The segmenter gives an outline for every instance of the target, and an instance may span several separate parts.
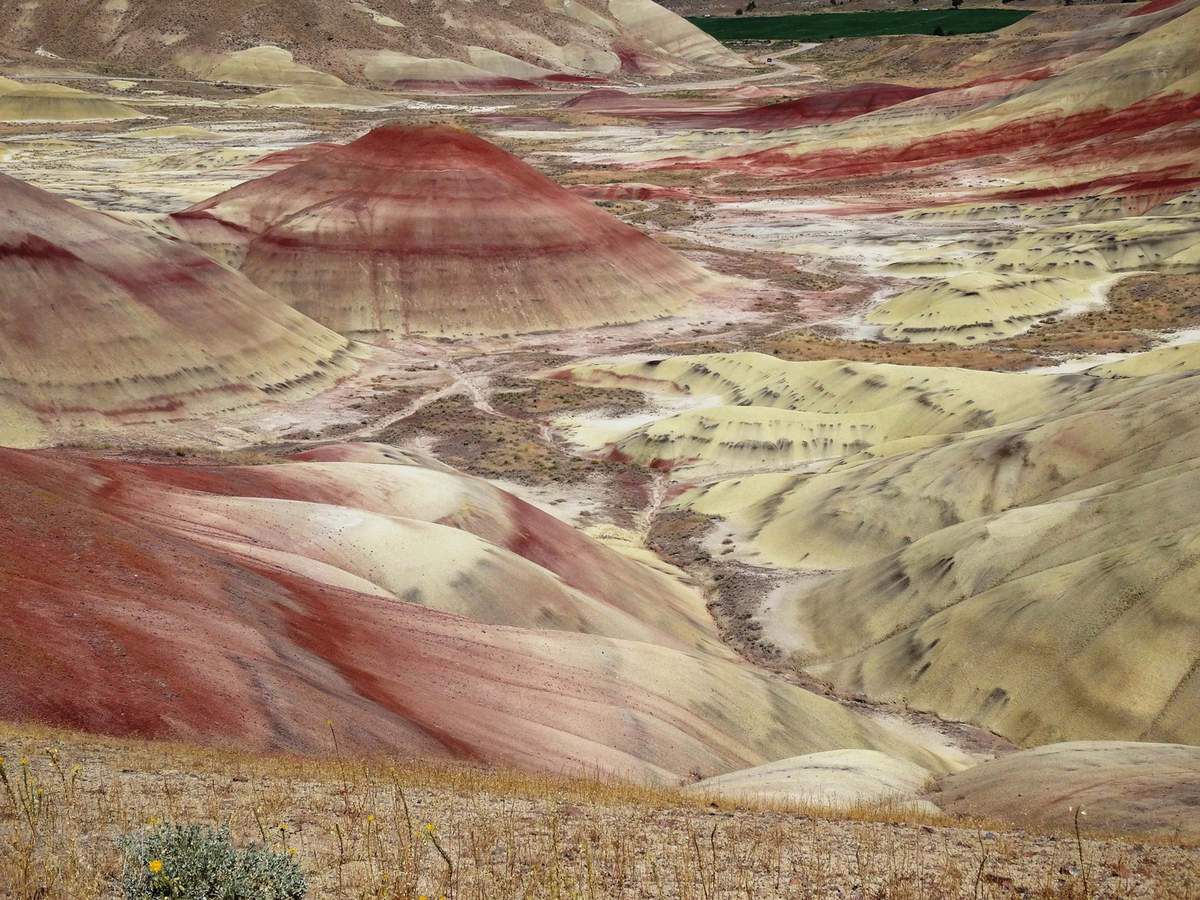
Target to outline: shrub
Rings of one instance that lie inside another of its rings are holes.
[[[233,846],[228,828],[214,828],[204,825],[164,824],[123,836],[118,842],[123,854],[123,886],[126,900],[148,900],[152,898],[175,898],[179,900],[299,900],[306,894],[307,886],[298,864],[291,855],[272,851],[265,846],[254,844],[239,850]]]

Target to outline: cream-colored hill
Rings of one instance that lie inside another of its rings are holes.
[[[929,771],[913,763],[870,750],[840,750],[812,754],[783,760],[702,780],[686,788],[689,793],[746,801],[765,801],[811,805],[833,809],[843,809],[859,805],[886,807],[913,812],[937,813],[938,807],[919,796],[933,777]]]
[[[904,424],[888,422],[894,412],[836,415],[752,406],[718,406],[685,412],[656,421],[617,438],[611,446],[624,458],[656,468],[668,463],[682,477],[694,477],[700,473],[783,468],[833,460],[870,448],[882,433],[894,433],[893,428]],[[599,450],[603,445],[585,445],[586,449]],[[581,436],[577,431],[572,435],[578,442]]]
[[[424,57],[391,50],[363,51],[357,58],[361,65],[364,78],[372,84],[400,89],[412,87],[432,87],[438,85],[457,85],[467,87],[508,87],[521,86],[507,83],[514,80],[468,62],[446,57]]]
[[[945,812],[1044,827],[1073,827],[1076,808],[1084,810],[1080,823],[1086,833],[1140,831],[1172,837],[1194,838],[1200,835],[1200,747],[1140,742],[1075,742],[1049,745],[1009,755],[943,778],[932,798]]]
[[[563,371],[560,376],[585,384],[625,387],[674,398],[718,398],[731,405],[763,407],[837,415],[901,410],[893,421],[904,422],[904,433],[949,433],[1012,420],[1055,408],[1056,378],[1029,379],[1024,375],[944,368],[848,362],[840,360],[789,362],[762,353],[738,352],[584,364]],[[1023,397],[1014,397],[1012,388],[1019,383],[1027,388]],[[919,416],[919,424],[908,421],[910,416]]]
[[[273,85],[338,87],[344,85],[340,78],[299,63],[288,49],[271,45],[261,45],[242,50],[225,53],[198,51],[181,53],[174,59],[178,65],[193,76],[212,81],[248,85]]]
[[[517,57],[483,47],[471,46],[466,48],[469,63],[479,69],[501,77],[537,81],[555,74],[553,70],[529,63]]]
[[[210,130],[188,125],[174,125],[151,128],[136,129],[126,133],[127,137],[149,140],[219,140],[225,136]]]
[[[713,66],[726,66],[737,63],[732,60],[728,50],[710,39],[702,32],[652,0],[608,0],[607,11],[620,26],[637,35],[669,55]],[[563,6],[569,6],[569,0],[564,0]]]
[[[894,340],[964,344],[994,340],[1022,333],[1040,318],[1062,312],[1092,299],[1092,288],[1087,283],[1067,278],[973,272],[907,290],[873,309],[866,318],[867,323],[882,326],[884,337]]]
[[[1188,714],[1200,700],[1200,610],[1193,602],[1200,578],[1200,377],[1158,357],[1187,351],[1162,349],[1127,361],[1131,375],[1100,370],[1071,374],[990,373],[839,362],[791,363],[745,353],[591,365],[569,370],[580,382],[637,388],[698,409],[636,426],[634,438],[654,434],[656,459],[669,458],[670,446],[697,457],[696,423],[729,407],[704,407],[714,396],[738,410],[766,411],[761,441],[790,434],[776,408],[814,410],[847,428],[878,416],[864,447],[852,445],[815,472],[805,463],[778,472],[743,474],[745,460],[729,459],[728,476],[682,494],[675,503],[723,518],[737,560],[822,574],[777,590],[756,614],[764,638],[843,691],[880,701],[906,703],[951,719],[978,723],[1022,744],[1078,739],[1198,741],[1197,720]],[[1166,373],[1137,378],[1138,370]]]
[[[270,107],[290,107],[379,108],[393,105],[398,102],[398,98],[379,92],[342,85],[328,85],[320,84],[280,88],[259,94],[243,101],[246,105]]]
[[[1058,279],[1094,279],[1112,273],[1139,271],[1159,267],[1178,257],[1183,270],[1186,256],[1200,246],[1200,216],[1192,215],[1121,218],[1100,222],[1073,224],[1028,231],[998,245],[992,252],[980,255],[997,271],[1031,272]]]
[[[1094,373],[1077,376],[1024,376],[1031,392],[1038,386],[1053,388],[1063,410],[1001,426],[984,426],[981,430],[919,448],[904,440],[873,450],[814,475],[797,472],[756,475],[721,481],[689,493],[682,499],[700,512],[721,516],[745,537],[740,552],[760,563],[818,569],[835,568],[869,562],[949,525],[1073,492],[1191,459],[1199,421],[1173,379],[1117,383],[1101,381]],[[1021,380],[1009,382],[1018,392]]]
[[[1100,365],[1089,369],[1089,373],[1104,377],[1134,377],[1168,373],[1179,373],[1200,370],[1200,341],[1190,339],[1185,342],[1166,345],[1144,353],[1136,354],[1117,361]]]
[[[128,106],[93,93],[48,82],[21,82],[0,76],[0,121],[17,122],[88,121],[118,120],[140,118],[142,114]]]
[[[1015,421],[1059,408],[1063,392],[1070,393],[1080,378],[1039,377],[944,368],[828,361],[788,362],[758,353],[731,353],[644,360],[588,363],[555,374],[584,384],[639,389],[677,406],[688,402],[698,408],[634,424],[565,418],[559,424],[576,442],[593,451],[610,447],[641,461],[702,461],[707,474],[776,468],[787,463],[831,462],[858,452],[887,455],[946,441],[953,435]]]
[[[766,633],[787,641],[804,664],[841,688],[877,699],[903,701],[949,718],[975,722],[1026,745],[1080,738],[1200,742],[1200,721],[1193,715],[1200,698],[1200,611],[1194,602],[1200,583],[1200,460],[1191,458],[1049,500],[940,529],[887,556],[785,595],[765,624]]]

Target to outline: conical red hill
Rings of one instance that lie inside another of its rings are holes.
[[[552,181],[509,153],[469,133],[449,127],[409,127],[392,125],[267,177],[248,182],[172,217],[183,234],[239,267],[252,281],[323,324],[343,333],[507,333],[622,323],[661,316],[683,307],[709,285],[711,278],[704,270]]]
[[[23,445],[43,443],[69,431],[176,418],[248,406],[271,399],[308,394],[329,384],[349,366],[346,339],[310,320],[190,247],[75,205],[28,184],[0,175],[0,443]]]

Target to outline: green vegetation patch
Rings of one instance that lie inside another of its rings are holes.
[[[688,20],[722,42],[757,40],[781,40],[816,42],[840,38],[903,34],[947,35],[990,32],[1011,25],[1028,15],[1029,11],[988,8],[956,9],[951,8],[935,10],[892,10],[764,16],[693,17]]]

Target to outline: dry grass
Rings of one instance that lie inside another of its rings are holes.
[[[1033,834],[934,819],[913,821],[895,810],[866,806],[831,815],[818,809],[742,808],[668,788],[643,787],[610,780],[526,774],[435,762],[255,755],[216,749],[86,736],[44,728],[6,725],[0,731],[8,787],[0,786],[0,895],[23,900],[117,896],[115,836],[158,820],[230,824],[238,842],[263,841],[277,848],[294,848],[310,881],[310,896],[335,898],[668,897],[708,900],[730,897],[1061,897],[1110,896],[1193,897],[1200,891],[1200,852],[1142,841],[1076,841],[1072,835]]]

